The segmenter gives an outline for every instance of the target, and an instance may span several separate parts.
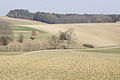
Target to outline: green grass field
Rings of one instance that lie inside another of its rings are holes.
[[[40,33],[47,33],[44,31],[33,28],[24,26],[12,26],[11,29],[17,31],[36,31]]]
[[[32,31],[34,31],[38,32],[36,38],[45,38],[50,36],[47,32],[37,29],[29,27],[23,26],[11,26],[11,29],[14,31],[18,31],[18,33],[15,33],[14,38],[17,39],[18,39],[20,31],[21,32],[22,32],[24,36],[24,38],[30,38]],[[24,33],[25,31],[28,32],[30,33]]]

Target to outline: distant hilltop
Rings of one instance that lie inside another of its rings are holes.
[[[32,20],[39,21],[51,24],[56,24],[71,23],[114,23],[118,21],[120,21],[120,15],[114,14],[107,15],[99,14],[58,14],[52,13],[40,12],[32,13],[27,10],[23,9],[14,9],[16,10],[11,10],[6,16],[14,18],[27,19]]]

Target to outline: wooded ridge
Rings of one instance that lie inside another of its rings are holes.
[[[106,22],[113,23],[119,21],[120,21],[120,15],[114,14],[107,15],[101,14],[58,14],[52,13],[40,12],[32,13],[27,10],[23,9],[14,9],[16,10],[11,10],[6,16],[14,18],[28,19],[31,20],[39,21],[51,24],[57,24],[72,23],[108,23]]]

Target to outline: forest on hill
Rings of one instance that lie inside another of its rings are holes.
[[[113,23],[119,21],[120,21],[120,15],[114,14],[105,15],[103,14],[58,14],[52,13],[40,12],[32,13],[27,10],[23,9],[16,9],[14,10],[10,10],[6,16],[14,18],[27,19],[32,20],[39,21],[51,24],[57,24],[72,23],[108,23],[106,22]]]

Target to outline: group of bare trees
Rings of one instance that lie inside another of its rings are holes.
[[[0,45],[4,45],[5,46],[9,44],[9,43],[13,41],[13,32],[10,27],[11,24],[7,22],[3,21],[0,21]]]
[[[17,43],[16,41],[12,41],[14,40],[13,36],[13,34],[14,36],[13,31],[10,26],[11,24],[7,22],[3,21],[0,21],[0,51],[32,51],[44,49],[69,49],[73,41],[74,41],[72,36],[74,32],[75,31],[71,28],[66,31],[62,32],[63,31],[59,31],[59,33],[55,35],[53,35],[50,37],[45,39],[41,39],[39,42],[39,39],[36,38],[37,34],[36,31],[32,31],[31,35],[29,39],[32,39],[28,41],[30,41],[29,44],[27,40],[27,44],[25,41],[24,43],[24,37],[25,37],[23,33],[21,32],[19,33],[17,41],[18,41]],[[85,44],[83,46],[91,48],[95,48],[94,47],[93,45]],[[13,44],[9,45],[7,44],[11,43]],[[19,45],[18,42],[21,43]]]
[[[59,48],[64,49],[70,48],[69,47],[71,43],[72,39],[72,37],[73,29],[70,29],[64,32],[62,32],[60,31],[58,35],[52,35],[50,39],[49,38],[49,43],[51,47],[52,48],[57,49],[61,49]]]
[[[36,31],[31,31],[31,35],[29,39],[32,39],[28,41],[31,41],[29,42],[27,41],[28,39],[24,41],[24,37],[25,37],[23,32],[20,32],[19,35],[16,36],[18,37],[16,42],[16,38],[14,38],[13,30],[11,28],[11,24],[7,22],[3,21],[0,21],[0,51],[5,51],[3,52],[8,51],[31,51],[45,49],[65,49],[69,48],[70,44],[71,44],[72,38],[73,29],[70,29],[64,32],[61,32],[60,30],[59,34],[55,35],[52,35],[51,37],[44,39],[40,39],[42,40],[37,39],[36,35],[37,37],[37,35]],[[12,44],[9,44],[10,43]]]
[[[71,28],[66,31],[62,32],[63,31],[59,31],[59,33],[55,35],[52,35],[51,37],[44,39],[37,39],[36,37],[37,35],[36,31],[31,31],[31,34],[30,38],[24,41],[24,37],[25,37],[23,32],[20,32],[17,39],[17,43],[15,40],[14,41],[13,34],[14,36],[13,31],[10,26],[11,24],[7,22],[3,21],[0,21],[0,51],[4,52],[8,52],[6,51],[11,52],[9,51],[13,52],[11,51],[16,52],[17,50],[17,52],[21,51],[19,52],[24,51],[33,51],[47,49],[69,49],[71,46],[74,40],[72,36],[74,34],[74,30]],[[93,45],[85,44],[83,46],[91,48],[95,48],[94,47]],[[7,44],[12,43],[9,45]],[[32,40],[29,40],[30,39]],[[30,41],[27,41],[28,40]]]

